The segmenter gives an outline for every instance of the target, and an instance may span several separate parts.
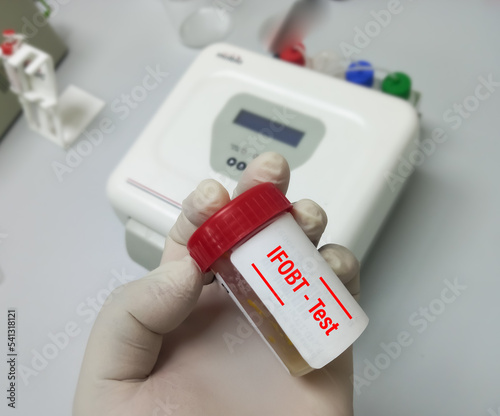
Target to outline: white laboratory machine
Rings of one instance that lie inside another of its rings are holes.
[[[291,170],[291,182],[287,196],[292,201],[308,197],[320,204],[328,214],[329,221],[321,243],[333,242],[346,246],[362,261],[408,178],[399,172],[402,163],[408,165],[408,157],[418,146],[418,117],[414,107],[405,100],[266,56],[226,44],[215,44],[204,50],[191,66],[113,173],[108,183],[108,193],[111,203],[125,226],[128,253],[136,261],[150,270],[158,265],[166,236],[181,211],[181,203],[200,181],[207,178],[217,179],[231,192],[248,163],[263,151],[279,152],[288,160]]]

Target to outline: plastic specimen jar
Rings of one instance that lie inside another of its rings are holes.
[[[202,48],[212,43],[220,41],[226,37],[231,31],[233,27],[233,15],[242,0],[228,0],[224,1],[204,0],[162,0],[167,12],[169,19],[178,32],[180,39],[184,45],[194,48]]]
[[[272,183],[265,183],[252,188],[233,200],[213,215],[192,235],[187,245],[190,254],[204,272],[211,269],[255,329],[292,375],[300,376],[326,365],[348,348],[368,325],[368,318],[291,215],[292,204]]]

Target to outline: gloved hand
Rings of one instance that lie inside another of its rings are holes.
[[[203,274],[188,255],[186,244],[192,234],[206,219],[230,200],[226,190],[214,180],[205,180],[183,201],[183,210],[167,239],[161,265],[145,277],[121,287],[111,294],[99,314],[91,333],[82,366],[73,408],[74,416],[151,416],[176,415],[203,416],[288,415],[352,415],[352,352],[350,348],[326,367],[299,378],[290,376],[246,320],[223,288],[217,283],[212,284],[213,273]],[[290,174],[287,162],[276,153],[265,153],[249,164],[237,186],[234,197],[260,182],[273,182],[286,193]],[[353,295],[359,293],[359,264],[352,254],[342,246],[326,245],[319,250]],[[308,199],[295,202],[292,214],[311,240],[317,244],[326,225],[326,214],[318,205]]]

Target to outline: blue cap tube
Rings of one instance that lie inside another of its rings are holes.
[[[358,61],[350,64],[345,74],[345,79],[356,84],[361,85],[368,87],[372,87],[374,80],[374,70],[371,64],[367,61]]]

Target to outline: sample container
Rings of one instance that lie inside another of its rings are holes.
[[[300,376],[326,365],[339,355],[355,341],[367,326],[369,319],[291,215],[292,205],[275,185],[265,182],[252,188],[236,198],[214,214],[192,235],[187,245],[190,254],[204,272],[211,269],[257,332],[293,376]]]
[[[169,19],[178,32],[181,42],[188,47],[197,48],[202,48],[208,45],[222,40],[230,33],[233,28],[233,14],[243,0],[226,0],[222,1],[206,0],[162,0],[167,12]]]

